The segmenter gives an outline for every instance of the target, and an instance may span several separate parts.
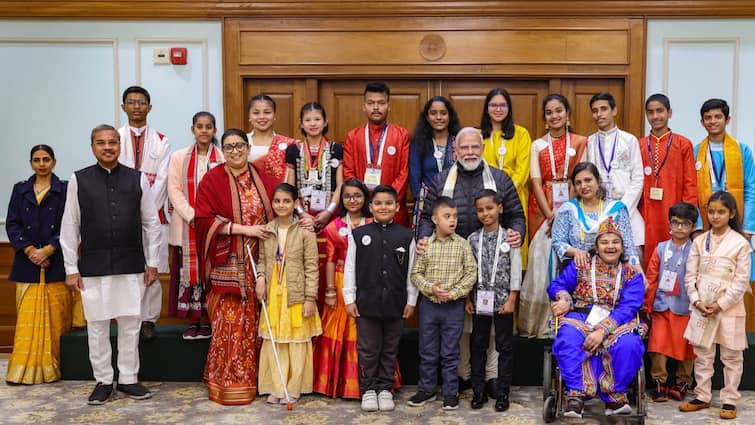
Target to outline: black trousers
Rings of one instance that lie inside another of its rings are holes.
[[[394,384],[395,364],[398,352],[400,339],[403,327],[403,319],[382,319],[359,317],[356,319],[357,331],[357,346],[359,369],[359,381],[360,391],[363,395],[366,391],[374,390],[378,393],[383,390],[391,390]]]
[[[489,343],[491,326],[495,325],[495,341],[498,354],[498,369],[497,390],[500,395],[508,395],[511,384],[513,372],[513,314],[504,315],[496,313],[492,316],[473,314],[473,329],[471,337],[471,378],[474,393],[483,393],[485,385],[485,369],[487,358],[487,351]]]

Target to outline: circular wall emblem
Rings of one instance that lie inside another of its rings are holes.
[[[428,34],[421,39],[419,47],[419,54],[425,59],[429,61],[436,61],[444,57],[446,50],[446,44],[444,38],[437,34]]]

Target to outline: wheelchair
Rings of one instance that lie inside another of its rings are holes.
[[[566,394],[559,368],[556,360],[552,353],[552,342],[545,346],[543,358],[543,399],[542,418],[545,423],[550,423],[563,416],[567,401],[565,396]],[[646,385],[644,359],[639,369],[636,377],[628,392],[628,397],[631,405],[633,403],[633,413],[626,415],[617,415],[616,418],[632,418],[637,419],[639,425],[644,425],[647,414]],[[558,331],[558,319],[556,316],[555,321],[555,330]],[[637,321],[639,325],[639,317]]]

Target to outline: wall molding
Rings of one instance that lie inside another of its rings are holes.
[[[181,44],[179,43],[192,44],[200,44],[201,52],[202,90],[202,110],[210,110],[209,101],[209,77],[208,38],[135,38],[135,85],[142,85],[142,68],[141,53],[142,44],[164,43]]]
[[[440,1],[422,0],[405,1],[389,0],[374,2],[350,0],[271,0],[256,2],[237,0],[124,0],[114,1],[88,0],[69,1],[60,0],[0,1],[0,18],[85,18],[100,19],[104,18],[123,19],[209,19],[231,17],[269,17],[292,16],[311,17],[338,16],[342,17],[363,16],[537,16],[563,17],[564,15],[585,17],[606,16],[669,18],[692,17],[755,17],[755,2],[748,0],[562,0],[555,1],[511,0],[444,0]]]
[[[665,37],[663,40],[663,50],[662,93],[668,93],[669,85],[669,57],[672,44],[731,44],[734,48],[733,56],[732,85],[732,96],[729,100],[731,110],[738,111],[738,105],[739,75],[740,51],[740,37]],[[736,115],[732,115],[729,126],[731,135],[736,138]]]
[[[114,110],[114,117],[113,121],[116,128],[120,128],[120,114],[121,110],[119,101],[120,97],[120,77],[119,64],[118,39],[114,38],[54,38],[50,37],[46,38],[4,38],[0,37],[0,43],[17,43],[40,44],[108,44],[112,46],[113,60],[113,83],[114,81],[113,93],[115,101]],[[4,221],[0,224],[4,225]]]

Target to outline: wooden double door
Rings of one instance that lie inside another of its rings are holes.
[[[595,129],[589,107],[589,98],[599,91],[611,92],[616,98],[618,106],[624,104],[624,78],[556,79],[383,79],[391,89],[391,108],[388,120],[413,132],[423,107],[429,98],[436,95],[445,96],[451,101],[459,115],[461,126],[479,127],[482,114],[485,96],[490,89],[497,87],[505,88],[512,97],[512,111],[515,122],[528,130],[533,140],[545,134],[542,113],[542,101],[550,93],[562,93],[571,103],[571,124],[574,132],[585,135],[592,133]],[[297,138],[302,136],[299,127],[299,114],[301,106],[307,102],[316,101],[323,105],[328,116],[329,126],[328,138],[332,140],[342,141],[349,130],[363,124],[367,120],[362,109],[364,85],[374,79],[258,79],[246,78],[244,82],[244,98],[248,99],[257,94],[264,93],[275,99],[277,106],[275,129],[278,133]],[[621,127],[623,119],[623,108],[619,107],[617,122]],[[228,123],[227,127],[241,125],[241,123]],[[250,124],[246,122],[245,129],[251,131]]]

